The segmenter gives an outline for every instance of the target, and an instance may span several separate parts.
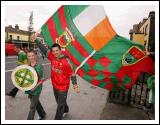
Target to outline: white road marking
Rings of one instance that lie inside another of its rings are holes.
[[[16,63],[18,61],[14,61],[10,62],[5,62],[5,64],[10,63]]]
[[[8,57],[4,57],[7,58],[19,58],[16,56],[6,56]]]
[[[5,72],[10,72],[14,70],[12,69],[10,70],[5,70]]]

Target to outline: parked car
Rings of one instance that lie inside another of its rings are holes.
[[[17,53],[14,49],[14,46],[16,46],[12,43],[5,43],[5,52],[6,56],[10,56],[17,55]]]

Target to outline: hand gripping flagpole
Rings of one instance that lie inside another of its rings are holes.
[[[32,34],[31,39],[32,42],[36,40],[37,36],[41,33],[41,29],[39,29],[36,33]]]

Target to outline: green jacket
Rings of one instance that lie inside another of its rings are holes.
[[[147,82],[147,86],[151,91],[152,89],[152,96],[151,103],[155,103],[155,76],[153,75],[149,77],[148,77]]]
[[[36,64],[36,66],[34,67],[37,73],[38,77],[38,83],[40,80],[44,80],[44,76],[43,69],[41,64]],[[25,93],[30,95],[34,96],[40,93],[41,93],[42,89],[42,84],[40,85],[33,91],[29,90],[30,91],[25,91]]]

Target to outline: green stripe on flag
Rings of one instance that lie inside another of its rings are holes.
[[[91,68],[86,62],[81,68],[87,73]]]
[[[112,84],[118,84],[118,79],[115,75],[111,75],[110,77]]]
[[[54,42],[51,37],[50,34],[50,33],[46,24],[44,25],[43,25],[41,29],[43,37],[44,37],[45,41],[46,43],[47,41],[48,46],[51,47],[54,43]]]
[[[77,16],[85,9],[89,6],[87,5],[65,5],[64,7],[68,9],[71,17],[72,17],[73,20],[76,16]]]
[[[111,63],[108,67],[107,65],[107,70],[108,70],[113,73],[119,72],[117,71],[121,68],[117,65],[120,65],[118,63],[114,63],[114,65],[111,61]]]
[[[64,29],[63,31],[62,27],[58,13],[57,11],[53,16],[52,18],[53,18],[57,33],[59,36],[63,33]],[[70,43],[67,47],[68,49],[75,58],[80,62],[81,62],[85,59],[84,58]]]
[[[104,88],[106,86],[106,82],[101,82],[98,86],[102,88]]]
[[[73,47],[70,43],[67,47],[68,49],[75,58],[80,62],[82,62],[85,58]]]
[[[88,75],[85,75],[82,77],[86,80],[90,82],[93,78],[92,77]]]
[[[125,84],[127,84],[131,82],[131,78],[126,75],[123,79],[122,82]]]
[[[98,60],[101,58],[103,58],[101,57],[105,55],[99,54],[101,51],[98,52],[96,52],[92,57],[93,59]]]
[[[103,80],[106,76],[102,74],[98,74],[96,77],[97,80]]]
[[[62,28],[61,24],[57,10],[56,13],[51,17],[53,18],[56,29],[58,35],[61,35],[62,34],[64,30]]]
[[[98,61],[94,66],[94,70],[99,71],[103,71],[104,69],[104,68]]]

